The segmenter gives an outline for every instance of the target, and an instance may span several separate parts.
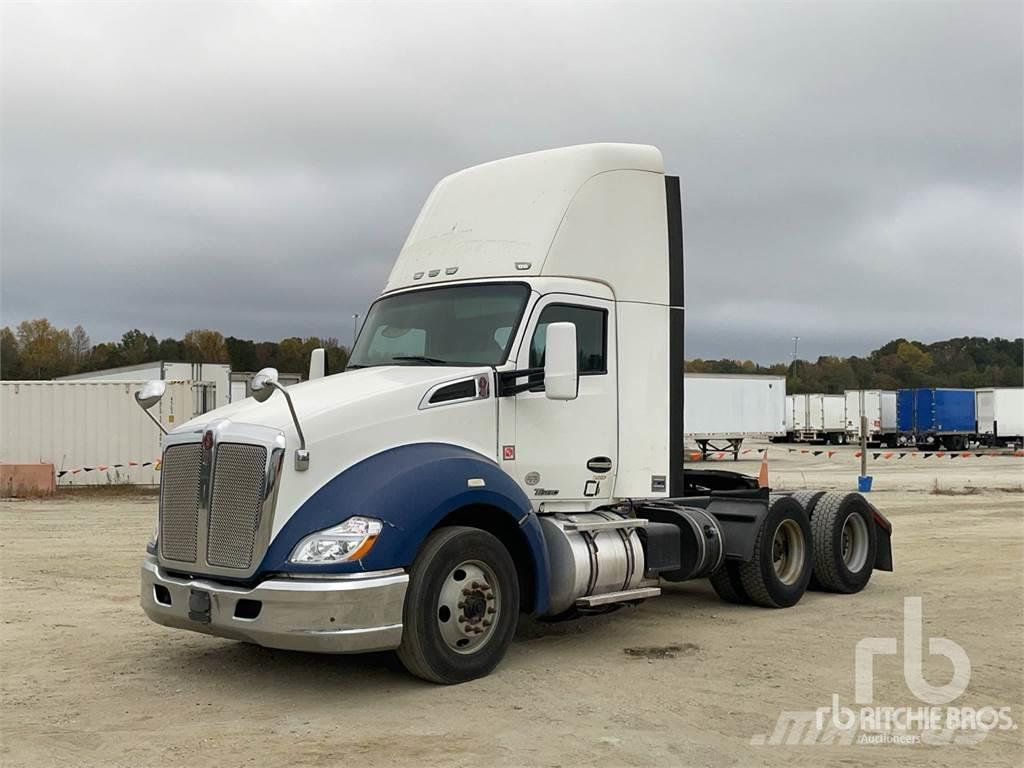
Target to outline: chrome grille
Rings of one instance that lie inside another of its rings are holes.
[[[196,443],[169,446],[164,452],[161,467],[160,520],[159,541],[162,557],[172,560],[191,563],[196,561],[199,528],[201,445]]]
[[[237,443],[220,443],[217,448],[211,496],[206,559],[210,565],[226,568],[247,569],[251,566],[261,518],[265,488],[267,450],[261,446]]]

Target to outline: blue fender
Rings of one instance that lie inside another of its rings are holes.
[[[324,485],[295,512],[272,542],[257,572],[324,573],[348,573],[410,567],[426,536],[451,512],[472,505],[486,505],[492,514],[506,514],[517,526],[532,562],[516,564],[532,570],[534,612],[541,615],[548,607],[549,565],[540,524],[523,490],[491,459],[461,446],[441,443],[418,443],[385,450],[346,469]],[[382,520],[384,529],[369,553],[360,561],[319,566],[288,563],[288,557],[303,536],[338,524],[355,514]],[[471,477],[483,480],[484,485],[470,487],[467,482]]]

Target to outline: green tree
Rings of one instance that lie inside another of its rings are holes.
[[[17,338],[10,328],[6,326],[0,329],[0,379],[9,380],[14,380],[21,377],[20,353]]]
[[[182,342],[187,362],[229,363],[230,359],[223,335],[219,332],[207,329],[198,329],[187,332]]]
[[[23,374],[35,379],[49,379],[71,373],[73,366],[72,344],[71,335],[67,330],[55,328],[45,317],[40,319],[21,321],[16,330],[21,367]]]

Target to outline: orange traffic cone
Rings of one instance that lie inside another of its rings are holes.
[[[762,488],[769,488],[768,467],[768,451],[765,449],[762,456],[762,461],[758,478],[758,485]]]

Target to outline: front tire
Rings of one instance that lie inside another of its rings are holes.
[[[789,497],[777,497],[772,502],[755,540],[754,555],[751,561],[739,564],[738,570],[744,590],[754,604],[768,607],[789,607],[797,603],[806,591],[812,572],[811,530],[807,514],[799,502]]]
[[[443,684],[457,684],[489,674],[503,658],[512,640],[517,625],[519,606],[519,585],[515,566],[507,550],[497,538],[488,532],[464,526],[440,528],[428,537],[412,566],[403,612],[403,636],[397,655],[409,672],[428,681]]]

